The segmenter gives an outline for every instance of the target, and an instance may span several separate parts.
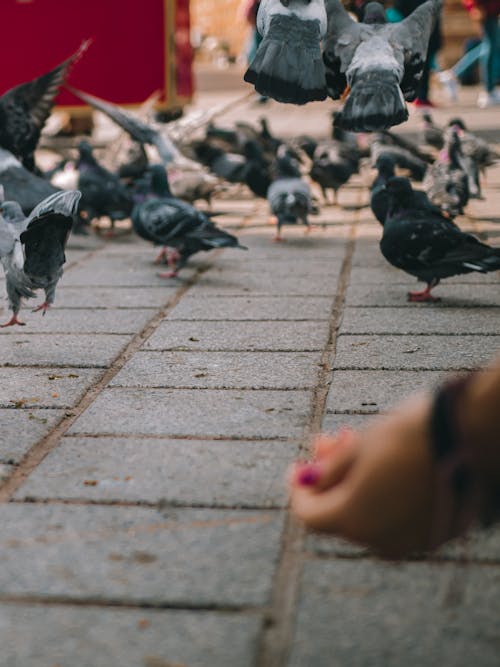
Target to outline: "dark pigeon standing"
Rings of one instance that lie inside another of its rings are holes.
[[[284,145],[278,152],[275,168],[276,176],[269,188],[267,197],[272,215],[277,225],[277,231],[274,241],[282,241],[281,228],[284,224],[296,224],[300,222],[306,226],[306,232],[311,228],[307,217],[313,210],[311,193],[309,185],[302,178],[295,160],[289,156]]]
[[[185,265],[190,256],[198,252],[227,247],[244,248],[233,235],[217,227],[206,215],[189,204],[174,197],[171,193],[165,168],[160,165],[154,165],[150,168],[151,176],[151,183],[149,191],[144,199],[135,205],[132,214],[132,221],[135,232],[142,238],[164,248],[156,260],[165,256],[170,267],[171,272],[159,274],[162,277],[175,277],[180,269]]]
[[[65,248],[81,194],[77,191],[67,191],[54,194],[42,201],[26,219],[18,202],[6,201],[0,205],[0,259],[4,267],[9,305],[13,313],[11,319],[2,327],[25,324],[18,319],[22,298],[34,298],[36,289],[44,289],[46,300],[33,311],[42,311],[43,315],[54,301],[56,286],[63,273],[62,267],[65,262]]]
[[[431,290],[444,278],[472,272],[485,272],[500,270],[500,248],[491,248],[470,234],[462,232],[451,220],[447,218],[435,207],[422,205],[414,196],[419,193],[414,192],[408,179],[396,177],[389,181],[386,187],[389,194],[389,211],[386,218],[380,248],[385,259],[394,266],[416,277],[428,285],[423,291],[408,293],[408,301],[421,302],[432,302],[440,300],[431,295]]]
[[[355,131],[379,131],[408,120],[408,112],[405,101],[414,101],[426,58],[429,39],[441,7],[441,0],[428,0],[401,22],[387,24],[383,6],[376,2],[369,2],[364,9],[363,22],[357,23],[348,14],[339,0],[324,0],[328,17],[327,38],[324,45],[323,57],[326,67],[327,94],[334,99],[346,99],[337,121],[340,126]]]
[[[433,158],[424,154],[411,142],[391,132],[387,131],[375,134],[370,145],[370,149],[372,164],[376,163],[378,157],[384,154],[392,157],[399,168],[409,170],[412,180],[422,181],[426,173],[428,166],[433,162]]]
[[[389,180],[395,176],[395,159],[390,155],[386,154],[382,154],[376,159],[375,168],[379,171],[370,189],[370,206],[373,213],[379,222],[384,225],[389,206],[389,194],[386,186]]]
[[[9,151],[21,161],[23,166],[30,171],[35,171],[34,152],[38,143],[42,129],[53,107],[55,98],[71,67],[88,48],[90,41],[85,41],[73,55],[51,71],[28,82],[17,85],[6,92],[0,97],[0,146]]]
[[[110,218],[113,230],[115,220],[122,220],[130,217],[133,206],[133,200],[130,193],[117,176],[99,164],[93,154],[93,150],[88,142],[82,141],[79,145],[79,156],[76,165],[79,171],[78,188],[82,194],[80,209],[86,212],[89,220],[106,216]]]
[[[315,100],[322,100],[326,99],[325,72],[321,54],[320,43],[326,32],[326,17],[324,0],[261,0],[257,17],[257,28],[263,39],[252,62],[244,76],[244,80],[254,85],[257,92],[283,103],[303,104]]]
[[[423,142],[439,150],[443,149],[444,143],[444,132],[442,128],[436,126],[431,116],[428,112],[422,113],[423,131]]]

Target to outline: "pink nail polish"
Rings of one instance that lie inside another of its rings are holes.
[[[298,483],[303,486],[314,486],[319,480],[321,476],[321,472],[318,466],[314,464],[308,464],[303,467],[298,473],[297,478]]]

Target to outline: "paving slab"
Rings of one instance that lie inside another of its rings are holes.
[[[298,296],[309,295],[332,296],[336,293],[338,282],[337,278],[340,268],[340,262],[326,264],[324,273],[302,272],[304,273],[290,272],[288,265],[283,265],[283,271],[278,273],[275,266],[268,270],[248,272],[228,271],[216,267],[207,272],[191,291],[189,295],[194,296],[199,294],[208,295],[275,295]]]
[[[347,291],[346,300],[346,306],[377,306],[437,310],[443,308],[468,308],[495,307],[500,306],[500,291],[497,284],[458,284],[445,282],[433,291],[434,296],[441,298],[440,302],[432,304],[422,304],[407,302],[407,291],[424,289],[424,284],[411,281],[406,284],[392,284],[388,282],[384,284],[356,284],[351,282]]]
[[[332,299],[327,297],[290,297],[285,299],[278,297],[253,297],[243,296],[239,297],[211,296],[204,296],[200,294],[198,298],[187,295],[174,308],[169,315],[169,320],[253,320],[296,320],[300,321],[330,319]]]
[[[64,408],[74,406],[83,396],[89,388],[102,377],[103,371],[80,368],[71,369],[63,368],[22,368],[0,367],[0,407],[13,407],[29,409],[40,407],[49,408]]]
[[[181,436],[262,439],[300,437],[309,415],[310,394],[306,391],[268,391],[145,389],[114,388],[103,391],[96,400],[72,426],[70,433],[76,435],[96,434],[103,435],[151,435],[176,437]]]
[[[60,334],[69,333],[99,333],[128,334],[140,332],[157,311],[153,309],[141,309],[137,308],[125,309],[93,309],[61,308],[56,306],[48,312],[46,316],[42,316],[38,313],[34,314],[23,313],[23,319],[27,324],[26,329],[21,330],[23,334],[54,333]],[[1,335],[18,334],[20,330],[14,327],[3,330]]]
[[[356,429],[362,429],[368,425],[370,418],[373,418],[373,415],[359,414],[348,414],[326,413],[323,418],[322,427],[322,431],[333,433],[344,427]]]
[[[498,334],[500,330],[500,309],[490,308],[476,308],[471,316],[469,309],[453,308],[419,308],[415,309],[405,308],[345,308],[340,329],[342,333],[357,334],[371,333],[376,334],[444,334],[451,335],[474,334]]]
[[[166,387],[232,389],[306,389],[313,386],[317,377],[320,359],[320,353],[298,352],[287,353],[279,352],[148,352],[140,352],[134,355],[111,381],[109,386],[126,387]]]
[[[18,463],[37,442],[49,434],[59,421],[63,418],[65,411],[58,409],[0,409],[0,462],[5,464]]]
[[[176,350],[265,351],[311,351],[323,349],[328,335],[328,321],[266,321],[256,322],[234,321],[171,321],[167,319],[161,323],[154,333],[144,344],[143,349],[160,350]]]
[[[0,366],[63,366],[77,368],[108,367],[131,339],[131,335],[111,335],[101,334],[97,336],[89,334],[44,334],[36,337],[25,333],[6,333],[0,332],[1,345],[0,350]]]
[[[439,382],[449,375],[446,371],[392,371],[388,370],[378,371],[345,371],[335,370],[327,399],[326,408],[327,412],[350,412],[373,413],[386,410],[413,394],[420,391],[431,390],[437,386]]]
[[[27,513],[25,505],[14,503],[0,507],[2,567],[0,571],[0,595],[34,596],[46,599],[60,598],[122,601],[160,605],[237,607],[267,604],[269,599],[274,571],[280,548],[282,518],[279,512],[165,509],[159,510],[134,507],[114,507],[66,505],[30,505]]]
[[[128,267],[125,260],[121,266],[114,268],[88,265],[84,264],[74,269],[65,276],[64,284],[68,287],[75,286],[83,286],[87,287],[100,286],[106,287],[113,286],[124,288],[129,287],[139,288],[160,287],[164,285],[169,285],[170,279],[160,278],[159,273],[167,269],[158,266],[154,266],[152,262],[148,265],[140,267]],[[187,279],[192,278],[195,272],[193,269],[184,269],[182,275],[183,279]]]
[[[414,335],[410,336],[352,335],[342,335],[338,337],[335,369],[379,369],[389,370],[408,369],[423,370],[472,369],[485,364],[500,347],[500,336],[456,336]]]
[[[261,619],[256,615],[245,614],[207,613],[168,610],[130,609],[42,605],[31,607],[24,604],[2,604],[0,608],[0,639],[3,667],[50,667],[72,665],[88,665],[94,667],[123,667],[130,664],[139,667],[216,667],[253,667],[257,652]]]
[[[498,665],[498,616],[500,612],[498,593],[499,574],[495,569],[475,566],[443,568],[440,564],[419,563],[403,564],[340,560],[321,560],[306,563],[302,581],[296,630],[289,667],[301,667],[308,665],[331,667],[350,665],[357,667],[380,665],[387,667],[441,665],[492,667]]]
[[[141,309],[150,308],[159,308],[165,306],[168,302],[177,292],[179,287],[185,284],[180,278],[174,283],[158,287],[153,286],[146,288],[132,287],[128,288],[110,287],[62,287],[57,291],[56,304],[57,308],[79,308],[98,309],[137,308]]]
[[[15,495],[19,499],[83,499],[95,502],[125,501],[220,507],[284,507],[288,501],[285,480],[286,470],[297,454],[298,444],[293,442],[240,442],[121,438],[67,438],[49,454]]]

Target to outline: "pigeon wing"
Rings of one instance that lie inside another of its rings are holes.
[[[346,72],[363,37],[363,26],[351,18],[339,0],[325,0],[325,6],[328,18],[327,37],[324,43],[323,58],[326,68],[326,78],[328,95],[333,99],[340,99],[347,86]]]
[[[395,52],[402,52],[404,64],[404,73],[400,85],[406,100],[411,101],[416,98],[418,83],[421,78],[427,55],[429,40],[442,6],[442,0],[428,0],[418,7],[407,17],[403,21],[385,26],[389,41]]]

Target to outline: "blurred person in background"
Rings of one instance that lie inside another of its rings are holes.
[[[500,105],[500,93],[495,87],[498,75],[500,44],[500,29],[499,25],[500,7],[500,0],[462,0],[464,5],[472,19],[480,24],[483,41],[483,46],[481,58],[481,76],[484,89],[479,95],[477,103],[480,109]]]

